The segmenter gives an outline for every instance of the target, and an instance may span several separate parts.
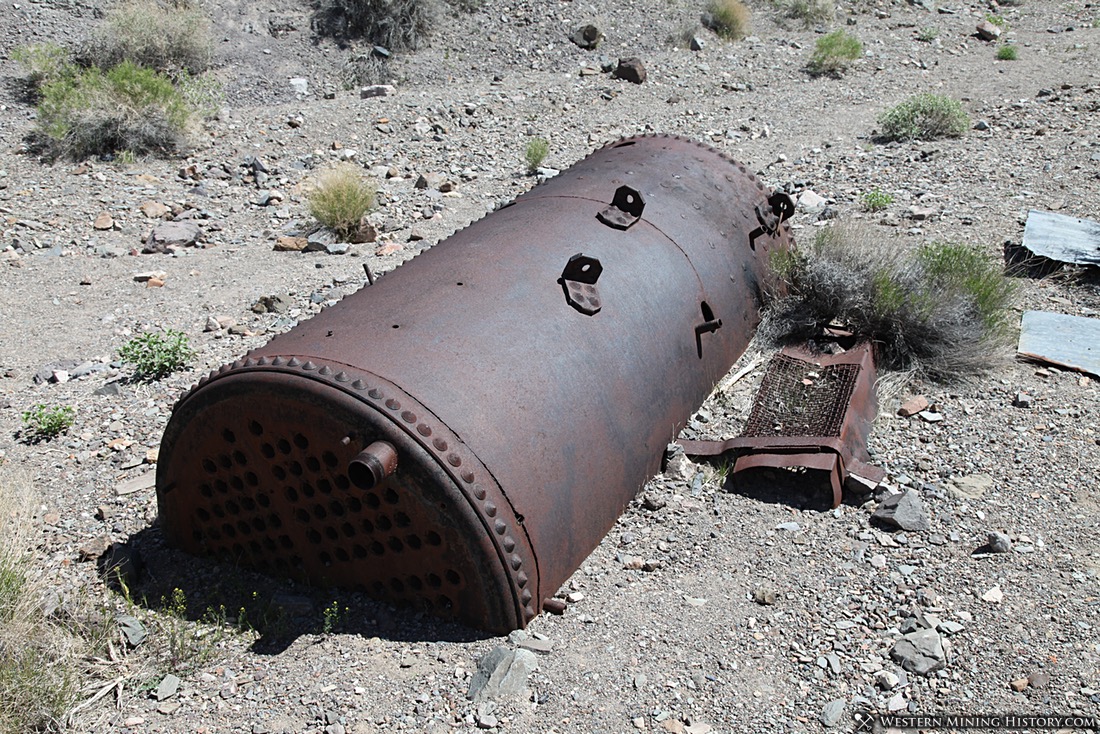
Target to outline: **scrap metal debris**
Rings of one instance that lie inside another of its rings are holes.
[[[799,467],[828,472],[833,493],[833,507],[841,503],[843,486],[852,478],[858,480],[865,490],[871,490],[885,478],[885,471],[868,464],[867,437],[876,412],[874,388],[875,372],[870,343],[863,343],[846,352],[835,355],[814,355],[804,349],[786,348],[773,358],[764,377],[746,425],[740,436],[723,441],[680,441],[688,455],[713,457],[729,453],[734,458],[733,473],[756,467],[787,468]]]
[[[1028,311],[1023,314],[1017,353],[1024,359],[1042,362],[1090,374],[1094,376],[1100,376],[1100,319],[1037,311]]]
[[[1081,265],[1100,266],[1100,222],[1043,211],[1032,210],[1028,212],[1023,239],[1023,247],[1033,254],[1062,263]]]

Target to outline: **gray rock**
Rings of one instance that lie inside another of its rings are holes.
[[[704,40],[697,36],[693,35],[689,41],[689,46],[690,50],[695,51],[700,51],[705,48],[705,44]]]
[[[308,81],[306,78],[298,77],[294,77],[289,80],[290,85],[295,93],[303,95],[308,93]]]
[[[957,499],[970,500],[981,498],[993,485],[993,478],[986,474],[973,474],[953,479],[953,486],[947,486],[948,493]]]
[[[154,694],[157,701],[163,701],[176,695],[181,682],[180,678],[173,674],[169,673],[162,680],[156,689]]]
[[[1018,392],[1013,401],[1013,406],[1020,408],[1030,408],[1032,404],[1032,400],[1031,396],[1023,392]]]
[[[592,50],[596,49],[603,38],[603,34],[595,25],[587,24],[577,29],[569,38],[574,44],[583,49]]]
[[[637,57],[619,58],[618,64],[613,73],[614,78],[623,79],[632,83],[639,84],[644,83],[647,77],[647,73],[643,62]]]
[[[479,703],[484,701],[518,697],[525,691],[529,674],[538,669],[537,655],[527,650],[511,650],[498,646],[479,660],[477,672],[473,675],[467,695],[469,699]]]
[[[996,25],[986,20],[984,20],[977,24],[976,29],[977,34],[982,40],[991,41],[997,40],[1001,34],[1001,29]]]
[[[808,213],[817,213],[823,210],[826,205],[826,199],[810,189],[806,189],[800,195],[798,199],[797,206],[799,210]]]
[[[364,99],[376,97],[383,97],[395,94],[395,87],[391,85],[378,84],[360,88],[360,97]]]
[[[307,243],[304,251],[308,252],[325,251],[331,245],[337,243],[337,236],[333,231],[326,229],[320,229],[310,234],[307,238]]]
[[[147,637],[147,633],[146,629],[139,619],[130,615],[118,615],[116,620],[122,633],[130,647],[136,647],[143,643]]]
[[[801,529],[800,525],[796,522],[785,522],[777,525],[776,528],[777,530],[789,532],[796,532]]]
[[[836,726],[840,721],[843,716],[846,702],[842,699],[837,699],[826,704],[821,714],[820,719],[823,725],[830,728]]]
[[[202,234],[202,229],[197,223],[189,221],[181,222],[164,222],[156,225],[150,233],[143,248],[143,253],[167,253],[179,248],[193,246],[197,243]]]
[[[772,588],[763,586],[759,586],[753,589],[753,599],[757,604],[764,605],[775,605],[777,598],[777,592]]]
[[[919,496],[914,490],[908,490],[903,493],[886,498],[873,514],[871,518],[885,525],[913,532],[926,531],[930,529],[930,521]]]
[[[992,553],[1009,553],[1012,549],[1012,541],[1010,537],[1000,532],[995,531],[988,533],[988,550]]]
[[[913,673],[926,676],[946,667],[947,657],[941,637],[934,629],[920,629],[906,635],[896,643],[891,651],[891,657],[901,665],[903,669]]]

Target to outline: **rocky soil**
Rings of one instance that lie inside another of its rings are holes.
[[[796,214],[795,238],[808,240],[825,221],[862,222],[889,248],[940,240],[977,243],[993,254],[1020,240],[1029,208],[1097,218],[1100,207],[1100,10],[1083,2],[1028,2],[998,9],[1021,58],[1003,63],[973,31],[992,7],[958,1],[843,3],[835,22],[863,39],[867,54],[843,78],[813,78],[803,70],[818,34],[755,2],[752,36],[733,44],[702,31],[699,52],[669,44],[702,10],[687,0],[637,0],[616,4],[487,0],[474,13],[452,11],[429,46],[391,62],[393,95],[365,98],[341,83],[341,66],[360,49],[313,36],[310,9],[292,1],[204,3],[219,29],[217,76],[227,88],[225,108],[199,130],[187,160],[42,162],[25,151],[35,112],[17,94],[20,71],[7,54],[19,44],[80,39],[103,16],[101,2],[21,2],[0,6],[0,272],[0,460],[32,475],[39,492],[35,572],[54,590],[53,607],[102,604],[141,623],[147,640],[95,664],[85,697],[124,680],[73,717],[73,731],[164,732],[592,732],[706,732],[851,730],[861,711],[1100,714],[1100,537],[1096,531],[1100,425],[1097,379],[1006,358],[994,373],[951,386],[919,384],[883,397],[871,441],[874,460],[888,471],[886,491],[908,490],[900,531],[871,522],[875,499],[821,511],[818,496],[780,482],[750,485],[678,459],[648,486],[561,593],[567,612],[538,617],[523,634],[494,638],[353,595],[303,587],[185,557],[162,547],[150,471],[172,404],[198,378],[364,285],[364,265],[383,273],[532,186],[521,156],[531,135],[550,139],[547,167],[565,168],[605,142],[636,133],[676,133],[706,142],[752,166],[768,184],[797,195],[809,188],[825,200]],[[379,179],[378,241],[305,253],[273,249],[308,230],[305,191],[325,164],[349,160]],[[975,125],[961,140],[883,145],[876,141],[876,115],[918,90],[961,98]],[[199,351],[192,369],[155,382],[131,381],[116,352],[132,335],[154,328],[182,329]],[[1100,311],[1096,279],[1063,275],[1021,280],[1018,307],[1097,317]],[[692,420],[690,434],[721,438],[739,432],[763,367],[714,395]],[[144,567],[127,594],[106,588],[91,561],[113,542],[140,551]],[[27,442],[20,415],[36,404],[75,406],[76,425],[53,442]],[[171,219],[198,240],[172,254],[141,254],[148,234]],[[501,646],[513,674],[468,698],[481,659]],[[600,67],[625,55],[641,57],[649,75],[642,85],[613,78]],[[583,51],[567,38],[588,21],[607,34],[598,51]],[[896,197],[884,214],[863,213],[860,196],[876,187]],[[918,394],[932,403],[925,417],[898,417],[899,402]],[[438,185],[417,189],[422,174]]]

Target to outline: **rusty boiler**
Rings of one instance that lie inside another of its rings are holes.
[[[771,251],[789,246],[790,198],[769,191],[742,165],[706,146],[679,137],[645,136],[612,143],[335,305],[207,377],[178,401],[164,435],[157,475],[158,510],[167,540],[176,547],[315,584],[362,589],[374,597],[410,604],[494,633],[523,628],[595,548],[643,484],[660,469],[665,447],[745,348],[755,330]]]

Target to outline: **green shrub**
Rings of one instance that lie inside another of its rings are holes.
[[[67,431],[73,424],[75,420],[75,409],[69,406],[50,407],[44,404],[39,404],[22,414],[25,435],[33,441],[49,440]]]
[[[415,50],[424,44],[437,25],[441,14],[439,0],[321,0],[315,26],[322,34],[342,38],[362,38],[393,51]]]
[[[740,40],[748,34],[750,26],[750,12],[741,0],[709,0],[707,7],[707,13],[708,27],[721,37],[727,40]]]
[[[539,137],[534,137],[528,141],[525,149],[524,158],[526,162],[528,174],[534,175],[544,160],[549,150],[549,143],[546,139]]]
[[[876,212],[884,210],[894,201],[894,196],[877,188],[865,193],[862,197],[861,201],[863,209],[868,212]]]
[[[161,333],[147,332],[131,339],[119,350],[119,357],[123,362],[133,365],[135,376],[141,379],[158,379],[185,368],[196,355],[189,342],[187,335],[180,331],[169,329]]]
[[[913,370],[933,379],[948,380],[986,371],[995,364],[1012,340],[1010,304],[1014,290],[998,262],[971,245],[938,242],[911,249],[875,241],[868,233],[831,227],[821,231],[810,247],[772,260],[776,276],[789,288],[789,295],[771,304],[763,334],[779,341],[814,338],[830,322],[837,321],[874,343],[878,365],[884,369]]]
[[[66,49],[51,42],[14,49],[11,53],[12,58],[22,66],[27,73],[25,81],[29,96],[33,99],[37,99],[43,86],[49,81],[63,77],[71,76],[74,72],[71,53]]]
[[[159,2],[155,0],[124,0],[109,11],[103,23],[95,29],[90,40],[78,54],[82,65],[104,68],[112,67],[126,61],[174,76],[183,70],[194,75],[210,67],[213,55],[213,45],[210,22],[200,9],[185,0],[172,2]]]
[[[930,43],[938,37],[939,33],[938,27],[928,26],[920,29],[917,33],[917,40],[926,43]]]
[[[984,19],[1002,30],[1002,31],[1006,31],[1008,27],[1007,21],[1001,16],[991,13],[987,13]]]
[[[1018,59],[1018,51],[1017,46],[1008,44],[998,46],[995,56],[997,60],[1006,61],[1014,61]]]
[[[183,146],[192,111],[182,95],[167,77],[127,61],[105,72],[94,67],[48,82],[41,90],[42,98],[39,104],[36,137],[41,148],[54,157],[65,156],[81,159],[90,156],[129,151],[135,154],[174,152]]]
[[[786,17],[800,22],[807,28],[818,26],[826,26],[833,22],[835,12],[833,0],[777,0],[777,4]]]
[[[320,224],[334,231],[339,236],[344,237],[359,227],[361,219],[375,205],[375,187],[371,181],[363,177],[357,168],[349,163],[336,167],[323,174],[309,198],[309,206],[311,214]]]
[[[863,48],[861,42],[855,37],[841,30],[836,30],[819,38],[816,43],[815,50],[808,63],[808,69],[815,74],[825,74],[840,75],[856,60],[863,54]]]
[[[958,101],[942,95],[927,93],[911,97],[880,115],[878,122],[882,127],[882,135],[884,139],[901,141],[914,140],[931,140],[943,137],[959,137],[965,133],[969,126],[969,118]]]

